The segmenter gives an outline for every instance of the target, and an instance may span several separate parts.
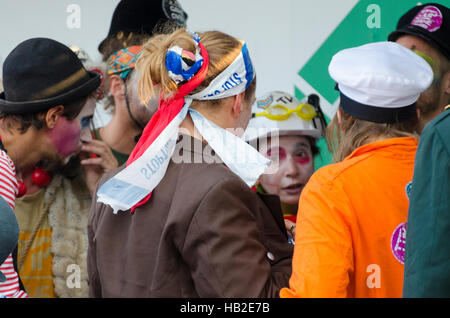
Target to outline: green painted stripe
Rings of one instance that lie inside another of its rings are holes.
[[[297,99],[301,100],[306,96],[298,87],[294,85],[294,94]]]

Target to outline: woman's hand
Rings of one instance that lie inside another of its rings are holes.
[[[111,149],[104,141],[97,140],[93,140],[89,143],[84,144],[81,148],[82,152],[80,156],[81,161],[80,162],[83,167],[85,171],[86,177],[86,182],[89,189],[92,195],[97,183],[103,174],[111,171],[117,168],[119,164],[117,160],[114,156]],[[95,156],[91,156],[92,153]]]
[[[295,240],[296,226],[297,225],[293,222],[289,220],[285,219],[285,226],[286,230],[293,239]]]

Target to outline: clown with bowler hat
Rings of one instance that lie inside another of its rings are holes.
[[[4,90],[0,95],[0,194],[13,209],[16,197],[26,192],[16,178],[16,173],[27,167],[32,167],[40,163],[65,163],[81,148],[80,135],[90,127],[85,127],[86,118],[93,115],[95,103],[95,93],[100,84],[100,77],[98,73],[86,70],[75,54],[66,46],[56,41],[46,38],[32,38],[21,43],[8,55],[3,65],[3,82]],[[0,290],[5,297],[23,297],[27,295],[19,287],[19,281],[17,273],[17,260],[10,254],[0,268],[7,278],[5,282],[0,283]],[[41,217],[38,223],[47,218]]]

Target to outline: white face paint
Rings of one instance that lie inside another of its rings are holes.
[[[141,104],[138,94],[138,72],[134,69],[130,74],[126,84],[130,107],[130,110],[133,116],[141,125],[143,128],[146,125],[158,108],[159,100],[158,95],[159,91],[155,89],[155,96],[150,99],[148,105]]]
[[[281,136],[277,145],[272,145],[266,140],[261,143],[259,150],[261,154],[273,160],[278,160],[278,167],[277,171],[271,174],[266,174],[262,175],[260,180],[262,186],[269,194],[278,195],[282,202],[290,204],[297,204],[301,193],[304,187],[314,172],[313,156],[310,142],[305,136]]]

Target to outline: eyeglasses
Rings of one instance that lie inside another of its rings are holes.
[[[316,110],[313,105],[307,104],[299,104],[296,109],[291,109],[286,107],[282,105],[273,105],[269,107],[264,111],[260,113],[253,113],[251,118],[259,117],[263,116],[271,120],[280,121],[288,120],[293,113],[297,114],[300,118],[306,121],[311,120],[317,116]]]

